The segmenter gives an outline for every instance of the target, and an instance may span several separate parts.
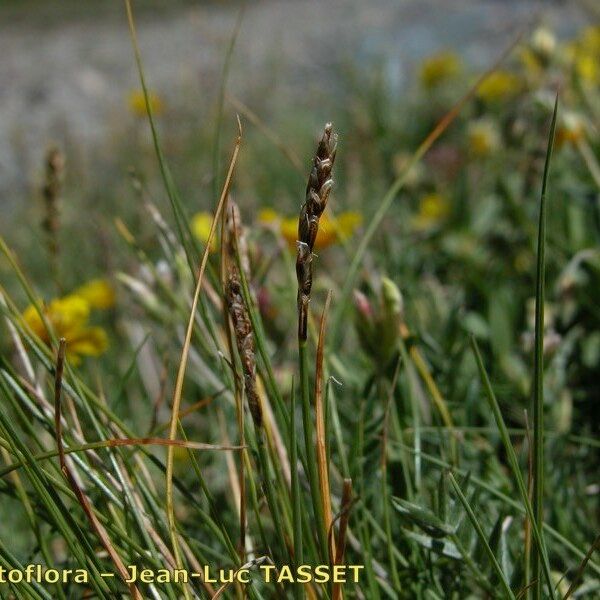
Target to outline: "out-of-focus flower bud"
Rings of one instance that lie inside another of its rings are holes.
[[[566,144],[576,144],[585,138],[586,130],[584,119],[578,114],[572,111],[566,111],[563,116],[561,123],[558,125],[556,133],[556,144],[559,149]]]
[[[371,305],[366,295],[358,290],[354,290],[354,299],[355,305],[357,309],[361,316],[367,320],[371,320],[373,316],[373,310]]]
[[[533,33],[531,39],[531,47],[541,59],[549,59],[556,49],[556,38],[551,30],[544,27],[538,27]]]
[[[477,157],[489,156],[499,149],[501,145],[501,135],[497,124],[492,119],[483,118],[469,123],[467,130],[467,140],[469,153]]]
[[[403,311],[403,300],[399,289],[390,279],[383,277],[378,292],[378,302],[374,305],[364,293],[357,290],[354,291],[354,301],[356,309],[356,329],[361,344],[364,350],[381,369],[387,366],[397,351],[400,325]]]
[[[382,277],[381,288],[384,311],[390,316],[395,317],[401,315],[403,308],[403,299],[400,291],[394,282],[386,277]]]

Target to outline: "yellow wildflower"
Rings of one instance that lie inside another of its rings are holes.
[[[481,84],[477,91],[477,97],[485,102],[500,102],[508,99],[516,95],[521,90],[521,81],[518,76],[508,71],[502,70],[497,70],[489,75]]]
[[[76,289],[74,293],[78,296],[87,300],[91,308],[100,309],[108,309],[115,305],[115,293],[114,289],[108,281],[104,279],[94,279]]]
[[[416,230],[424,230],[438,225],[447,218],[450,212],[450,204],[447,198],[441,194],[437,193],[430,193],[423,195],[420,199],[418,212],[413,219],[413,224]]]
[[[106,332],[103,328],[96,326],[92,326],[73,332],[70,337],[67,337],[67,354],[70,358],[71,362],[76,365],[80,363],[80,356],[84,355],[93,356],[98,356],[105,352],[108,346],[108,340]]]
[[[67,342],[67,354],[73,364],[78,364],[82,355],[98,356],[106,350],[108,343],[106,332],[102,328],[87,326],[90,313],[90,303],[84,298],[74,293],[61,298],[54,299],[47,305],[42,306],[44,315],[58,337],[64,337]],[[46,344],[50,344],[50,337],[39,314],[34,306],[30,305],[23,313],[23,319],[33,332]]]
[[[435,54],[427,58],[421,63],[419,76],[421,83],[426,89],[431,89],[456,77],[462,69],[460,57],[451,51],[444,51]]]
[[[534,78],[540,75],[543,67],[542,63],[536,54],[532,49],[528,47],[523,47],[519,52],[519,58],[525,70],[526,74]]]
[[[600,54],[600,25],[593,25],[585,28],[580,38],[581,47],[583,48],[591,53],[595,52]]]
[[[318,234],[315,243],[315,249],[323,249],[339,241],[343,241],[351,237],[356,230],[362,223],[362,217],[359,213],[352,211],[346,211],[333,219],[327,212],[320,218]],[[272,224],[286,241],[291,248],[295,248],[298,237],[298,217],[282,217],[272,209],[268,208],[262,210],[259,214],[259,222],[265,224]]]
[[[584,84],[592,86],[600,84],[600,62],[598,58],[600,55],[600,26],[591,26],[586,28],[578,39],[570,43],[565,46],[565,53],[567,60],[571,62],[574,72],[580,81]]]
[[[574,64],[577,75],[581,81],[585,83],[594,84],[600,81],[600,66],[598,62],[599,59],[591,54],[586,52],[577,51]]]
[[[480,157],[487,156],[500,147],[500,133],[497,125],[492,119],[482,118],[477,120],[470,122],[467,129],[468,147],[469,151],[472,155]]]
[[[191,226],[192,232],[196,238],[204,244],[208,242],[211,227],[213,219],[213,215],[208,212],[199,212],[192,217]],[[211,241],[210,252],[216,252],[218,248],[218,244],[216,234]]]
[[[142,90],[134,90],[129,93],[128,100],[128,104],[129,108],[134,115],[138,117],[145,117],[147,113],[146,101]],[[148,92],[148,99],[151,111],[154,116],[158,116],[164,112],[164,104],[160,96],[153,92]]]

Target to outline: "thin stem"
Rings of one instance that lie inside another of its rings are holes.
[[[315,446],[313,441],[314,437],[314,431],[312,419],[312,408],[310,400],[308,369],[308,363],[307,342],[299,340],[299,359],[303,426],[305,442],[305,447],[307,463],[307,472],[311,493],[313,508],[315,517],[318,523],[324,523],[324,518],[320,499],[319,482],[317,468],[317,463]],[[323,560],[327,560],[328,554],[328,546],[326,534],[322,527],[317,527],[317,532]]]

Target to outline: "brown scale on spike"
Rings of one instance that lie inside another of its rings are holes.
[[[296,271],[298,283],[298,295],[297,299],[299,320],[298,325],[298,336],[301,341],[306,341],[307,335],[308,303],[309,305],[312,283],[312,253],[319,228],[319,220],[326,207],[333,184],[331,175],[336,153],[337,141],[337,135],[333,133],[333,127],[329,122],[325,127],[315,155],[306,190],[305,199],[300,211],[298,227],[298,246],[296,266]]]

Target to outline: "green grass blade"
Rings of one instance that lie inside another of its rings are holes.
[[[450,482],[453,487],[456,494],[464,508],[491,563],[493,568],[497,575],[506,598],[514,599],[515,597],[512,591],[504,573],[493,552],[489,545],[487,538],[470,504],[453,476],[450,472],[448,476]]]
[[[544,457],[544,373],[543,351],[544,337],[545,265],[546,222],[546,200],[548,175],[554,140],[558,107],[558,93],[554,105],[543,175],[540,203],[538,233],[536,280],[534,368],[533,395],[533,512],[537,528],[541,533],[543,522]],[[532,558],[533,595],[536,600],[542,600],[542,585],[540,577],[540,556],[536,551]]]
[[[550,568],[545,545],[540,528],[535,520],[532,505],[528,495],[527,488],[520,469],[515,451],[510,439],[510,435],[503,418],[501,411],[485,369],[481,355],[475,340],[472,336],[471,341],[484,390],[499,430],[502,441],[505,448],[513,475],[516,481],[527,516],[531,522],[532,530],[538,551],[541,557],[542,570],[550,591],[550,597],[554,598]]]
[[[179,237],[185,251],[192,278],[195,274],[195,266],[198,262],[196,254],[198,249],[194,247],[194,239],[189,227],[189,221],[186,216],[177,190],[171,174],[163,154],[153,114],[152,107],[146,82],[137,37],[130,0],[125,0],[126,10],[137,69],[143,94],[154,147],[163,181],[174,215]]]

